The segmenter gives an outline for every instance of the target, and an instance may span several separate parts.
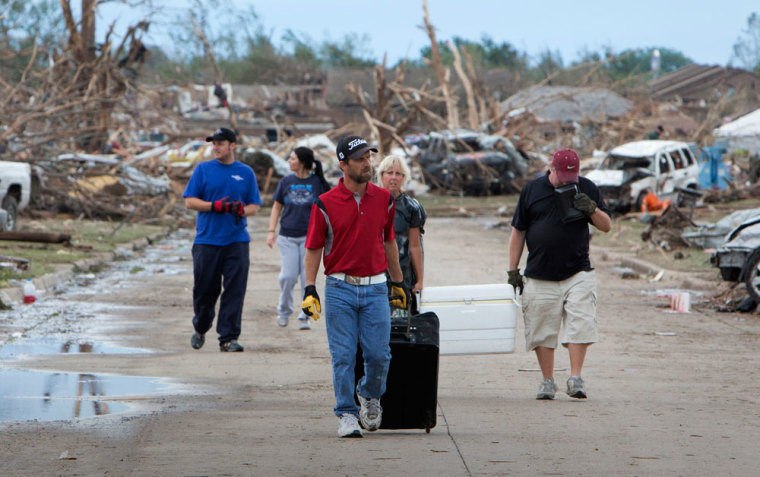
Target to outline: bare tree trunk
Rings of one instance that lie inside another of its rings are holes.
[[[477,130],[478,128],[478,114],[472,87],[471,83],[469,78],[462,68],[462,59],[457,47],[450,39],[447,43],[454,56],[454,68],[461,81],[464,88],[468,107],[467,114],[468,125],[470,129]]]
[[[463,49],[462,54],[465,57],[468,75],[475,84],[474,92],[478,106],[479,116],[479,124],[484,124],[488,122],[491,116],[488,106],[488,103],[486,98],[487,92],[482,90],[481,83],[477,81],[477,77],[471,56],[466,49]]]
[[[81,28],[81,51],[83,62],[92,62],[96,59],[95,48],[95,9],[96,5],[94,0],[82,0],[81,3],[82,21]]]
[[[452,96],[451,89],[446,70],[443,66],[433,25],[430,23],[427,5],[427,0],[423,0],[423,5],[424,19],[426,30],[431,42],[431,59],[430,63],[435,72],[439,82],[446,107],[447,113],[447,127],[450,129],[459,129],[459,125],[458,110],[456,104],[456,99]]]
[[[191,18],[194,28],[193,33],[202,41],[205,50],[208,56],[215,73],[215,83],[221,84],[223,80],[222,74],[215,60],[215,56],[211,45],[208,40],[207,36],[200,25],[195,20]],[[238,125],[237,116],[230,102],[227,102],[227,107],[229,114],[229,120],[231,129],[237,132],[238,130]]]

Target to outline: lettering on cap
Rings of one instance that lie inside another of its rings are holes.
[[[350,151],[357,147],[361,145],[367,144],[366,140],[359,138],[353,140],[348,143],[348,147],[349,151]]]

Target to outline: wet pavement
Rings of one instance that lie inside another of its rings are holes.
[[[717,315],[697,308],[690,313],[664,313],[662,298],[640,292],[654,288],[710,291],[711,283],[693,275],[667,271],[660,281],[622,279],[612,268],[621,265],[608,250],[599,250],[594,259],[599,287],[599,312],[602,340],[592,347],[584,371],[589,399],[572,399],[561,390],[554,401],[534,399],[541,376],[533,353],[526,353],[522,333],[516,333],[516,353],[504,355],[445,355],[439,361],[436,425],[428,435],[424,430],[378,430],[358,439],[337,438],[331,366],[323,316],[310,331],[278,326],[275,320],[278,295],[279,253],[263,243],[269,219],[264,213],[252,226],[251,267],[243,316],[242,353],[219,353],[213,331],[200,351],[190,348],[193,285],[190,254],[176,262],[161,260],[119,264],[122,281],[108,279],[108,272],[70,295],[44,294],[40,303],[61,299],[61,313],[31,329],[17,325],[18,340],[35,339],[58,328],[72,330],[56,336],[64,341],[151,349],[151,353],[21,355],[0,363],[13,371],[23,368],[69,374],[28,385],[34,392],[15,391],[14,404],[27,398],[40,404],[32,411],[41,417],[46,383],[59,379],[61,391],[50,402],[63,402],[65,415],[55,422],[0,422],[0,475],[26,476],[53,475],[228,475],[232,476],[445,475],[466,476],[523,475],[756,475],[758,466],[757,443],[760,439],[757,352],[760,323],[745,316]],[[498,229],[472,227],[473,219],[439,220],[433,217],[426,222],[426,286],[503,283],[507,266],[506,233]],[[132,390],[103,381],[116,375],[171,383],[172,388]],[[555,364],[557,381],[562,385],[569,374],[568,352],[559,352]],[[112,416],[73,418],[78,403],[79,415],[103,410],[104,399]],[[79,313],[84,327],[71,323]],[[122,412],[117,405],[127,403],[131,410]],[[183,256],[168,249],[162,256]],[[32,306],[23,309],[33,321]],[[317,289],[325,290],[322,273]],[[699,367],[697,374],[679,372]]]
[[[77,274],[71,283],[61,284],[53,290],[42,290],[35,303],[28,305],[18,303],[10,310],[0,312],[0,421],[44,421],[67,420],[118,413],[129,410],[129,401],[167,391],[170,385],[167,379],[95,374],[86,369],[73,372],[13,369],[20,361],[55,355],[93,354],[98,355],[148,354],[157,351],[121,344],[126,339],[118,313],[130,313],[132,306],[108,303],[109,295],[126,284],[154,274],[173,274],[186,273],[189,267],[191,233],[178,231],[160,243],[139,252],[119,251],[119,259],[110,263],[103,272]]]

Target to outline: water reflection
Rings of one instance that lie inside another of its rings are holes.
[[[155,378],[101,375],[85,373],[72,373],[14,370],[0,370],[0,421],[20,421],[33,420],[44,421],[67,420],[124,412],[128,409],[127,403],[122,401],[164,391],[168,389],[169,384]]]
[[[102,342],[93,342],[82,340],[70,340],[62,341],[58,338],[54,337],[41,337],[13,341],[5,344],[0,344],[0,360],[3,359],[15,358],[22,355],[78,354],[136,354],[149,353],[150,350],[117,346]]]
[[[142,256],[125,254],[125,260],[110,262],[108,270],[97,274],[91,273],[75,275],[72,280],[46,291],[33,306],[15,306],[12,310],[0,311],[3,334],[0,338],[0,366],[26,355],[97,354],[128,354],[153,352],[149,350],[116,346],[105,341],[125,334],[125,324],[120,320],[133,309],[140,309],[139,303],[111,303],[114,289],[129,285],[150,275],[188,273],[191,269],[190,252],[192,234],[184,232],[175,234],[160,244],[146,249]],[[125,412],[128,408],[127,401],[138,399],[146,394],[164,392],[169,384],[154,378],[103,375],[87,373],[73,373],[7,370],[0,369],[0,421],[14,421],[35,420],[44,421],[65,420]]]

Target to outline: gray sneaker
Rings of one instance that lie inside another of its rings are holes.
[[[278,317],[277,320],[276,319],[278,325],[282,327],[286,327],[288,325],[289,321],[290,320],[286,317]]]
[[[237,342],[238,341],[234,339],[228,342],[220,344],[220,351],[225,352],[240,352],[244,351],[244,347]]]
[[[194,332],[190,340],[192,348],[197,350],[201,348],[204,344],[205,340],[205,336],[196,332]]]
[[[553,379],[554,378],[547,378],[541,382],[539,386],[539,390],[536,397],[537,400],[553,400],[555,397],[555,393],[558,388]]]
[[[584,387],[584,383],[583,379],[579,376],[571,376],[567,381],[567,394],[571,397],[579,399],[583,399],[587,398],[587,396]]]
[[[382,409],[379,399],[368,399],[357,393],[357,396],[360,403],[360,410],[359,417],[362,427],[373,433],[380,427],[382,419]]]

